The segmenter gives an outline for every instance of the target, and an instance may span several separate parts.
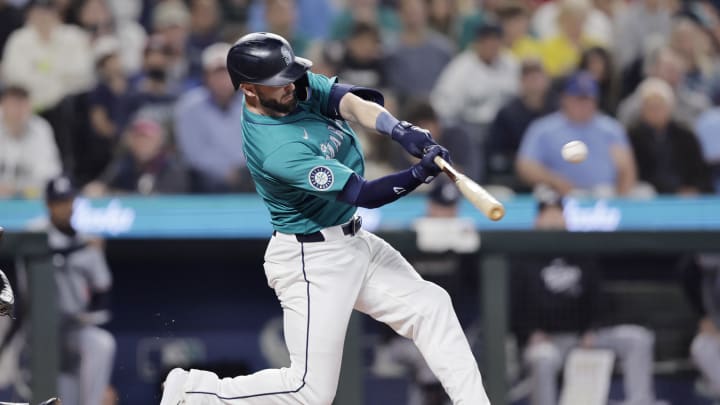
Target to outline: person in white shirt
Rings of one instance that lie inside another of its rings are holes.
[[[459,126],[467,131],[476,145],[477,156],[484,156],[484,144],[487,131],[500,108],[519,90],[519,64],[509,51],[503,48],[501,28],[497,25],[489,23],[478,28],[474,42],[463,52],[458,55],[446,66],[435,85],[430,97],[432,105],[445,125]],[[480,179],[484,173],[469,174],[472,178]]]
[[[32,197],[38,197],[49,179],[60,174],[61,170],[60,158],[51,127],[43,118],[32,114],[29,98],[28,91],[21,86],[9,85],[2,92],[0,96],[0,198],[17,196]]]
[[[3,57],[2,74],[4,82],[20,84],[28,89],[33,107],[40,112],[52,109],[66,96],[90,89],[95,80],[91,48],[88,37],[80,28],[62,23],[56,5],[50,0],[33,0],[30,5],[26,24],[11,35],[7,42]]]

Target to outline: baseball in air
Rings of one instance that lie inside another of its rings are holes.
[[[588,153],[588,149],[585,143],[579,140],[575,140],[567,143],[563,146],[561,152],[563,159],[569,162],[574,163],[578,163],[583,162],[586,158]]]

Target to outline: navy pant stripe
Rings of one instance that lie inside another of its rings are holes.
[[[257,394],[235,397],[223,397],[214,392],[192,391],[186,392],[186,394],[196,394],[213,395],[222,400],[229,400],[244,399],[264,396],[286,394],[298,393],[306,384],[305,379],[307,375],[309,358],[308,356],[309,352],[309,337],[310,315],[310,284],[307,278],[305,266],[304,251],[304,243],[301,242],[301,253],[302,269],[304,280],[306,283],[307,305],[307,323],[306,327],[305,370],[302,379],[302,383],[296,390],[274,392]]]

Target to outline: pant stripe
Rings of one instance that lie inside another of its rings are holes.
[[[305,368],[301,385],[295,390],[264,393],[234,397],[223,397],[214,392],[191,391],[185,393],[188,394],[196,394],[213,395],[222,400],[233,400],[242,399],[265,396],[298,393],[306,384],[305,380],[308,371],[309,351],[309,337],[310,315],[310,284],[307,278],[304,255],[304,243],[301,242],[301,256],[303,277],[306,284],[307,308],[306,340],[305,357]]]

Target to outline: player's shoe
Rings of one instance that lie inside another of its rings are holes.
[[[174,368],[169,373],[163,385],[163,394],[160,405],[179,405],[186,404],[184,386],[190,373],[180,368]]]

